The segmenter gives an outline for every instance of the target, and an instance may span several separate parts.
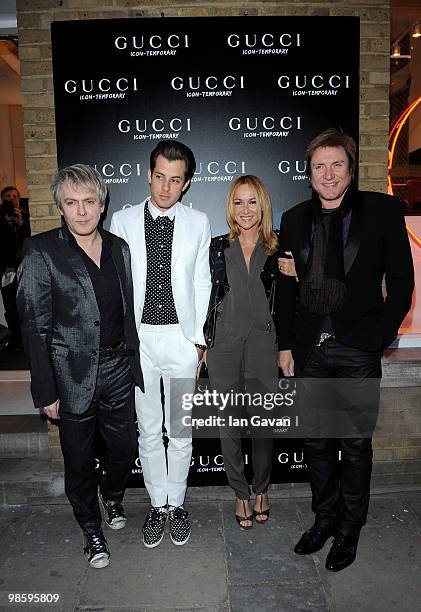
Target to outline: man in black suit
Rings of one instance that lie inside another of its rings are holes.
[[[382,351],[396,337],[400,324],[410,307],[413,288],[413,264],[403,215],[398,199],[378,193],[358,191],[353,180],[356,164],[356,143],[350,136],[334,129],[329,129],[313,139],[306,151],[307,169],[312,189],[312,198],[292,208],[283,215],[280,230],[280,250],[293,254],[298,280],[284,275],[280,281],[280,366],[284,375],[300,377],[298,394],[310,393],[304,413],[307,430],[304,447],[312,494],[312,506],[316,522],[301,538],[294,549],[297,554],[311,554],[321,549],[329,537],[335,536],[325,567],[331,571],[339,571],[354,562],[361,527],[365,524],[368,509],[372,458],[371,437],[377,415]],[[326,406],[326,414],[332,409],[334,427],[347,416],[354,425],[348,430],[324,434],[328,420],[322,415],[328,382],[323,390],[315,379],[338,379],[336,391],[352,378],[346,410],[341,414],[341,405]],[[371,399],[366,406],[358,391],[367,388],[371,394]],[[382,293],[383,277],[386,285],[386,298]],[[285,258],[281,263],[281,273],[287,264]],[[320,428],[313,425],[320,416]],[[368,378],[373,384],[367,387]]]
[[[105,477],[101,479],[99,497],[103,507],[105,521],[112,530],[124,527],[127,519],[121,504],[136,449],[136,438],[134,404],[134,385],[144,388],[139,356],[139,344],[134,317],[130,254],[127,244],[120,238],[105,231],[98,225],[105,206],[107,189],[99,173],[89,166],[77,164],[58,171],[52,187],[54,197],[62,218],[62,227],[39,234],[25,241],[23,261],[19,269],[17,302],[22,325],[22,337],[31,372],[31,390],[35,406],[58,424],[65,467],[65,490],[76,518],[85,536],[85,551],[90,565],[96,569],[109,564],[109,552],[101,527],[101,515],[98,497],[99,470],[95,469],[94,446],[95,430],[99,430],[105,445]]]
[[[2,189],[0,196],[1,200],[0,211],[0,265],[1,291],[4,309],[4,315],[9,329],[12,335],[7,345],[7,349],[21,349],[20,327],[16,303],[17,282],[16,277],[16,272],[22,257],[22,248],[25,238],[31,235],[29,215],[20,205],[20,192],[13,186],[7,186]]]

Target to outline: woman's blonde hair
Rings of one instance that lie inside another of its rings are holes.
[[[268,256],[274,254],[278,248],[278,238],[273,230],[272,213],[272,207],[269,194],[263,182],[257,177],[253,175],[242,175],[235,180],[230,186],[226,200],[226,214],[227,220],[230,230],[228,238],[231,241],[241,234],[241,229],[235,219],[234,206],[234,193],[237,187],[243,185],[248,185],[256,192],[256,211],[259,218],[260,242],[264,251]]]

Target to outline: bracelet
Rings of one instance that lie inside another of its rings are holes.
[[[207,350],[207,346],[205,345],[200,344],[196,343],[195,342],[195,347],[203,350],[203,351]]]

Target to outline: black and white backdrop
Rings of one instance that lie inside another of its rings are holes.
[[[224,202],[229,183],[241,174],[255,174],[264,181],[271,195],[276,228],[283,211],[309,197],[304,156],[306,145],[319,132],[329,127],[341,127],[358,140],[359,98],[359,17],[223,17],[218,18],[169,18],[72,21],[52,23],[52,40],[56,128],[59,166],[88,162],[100,171],[108,185],[110,197],[108,213],[104,223],[107,229],[113,211],[140,203],[149,193],[147,175],[150,152],[161,138],[178,139],[193,149],[198,168],[182,203],[208,213],[214,236],[226,230]],[[226,483],[217,440],[196,439],[190,479],[193,485]],[[306,476],[299,441],[277,439],[274,450],[274,482],[300,481]]]

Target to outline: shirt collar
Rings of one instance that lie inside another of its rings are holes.
[[[167,211],[165,212],[161,212],[152,204],[150,200],[148,200],[148,209],[153,219],[155,220],[159,217],[168,217],[171,221],[175,218],[176,212],[176,210],[179,204],[178,202]]]

